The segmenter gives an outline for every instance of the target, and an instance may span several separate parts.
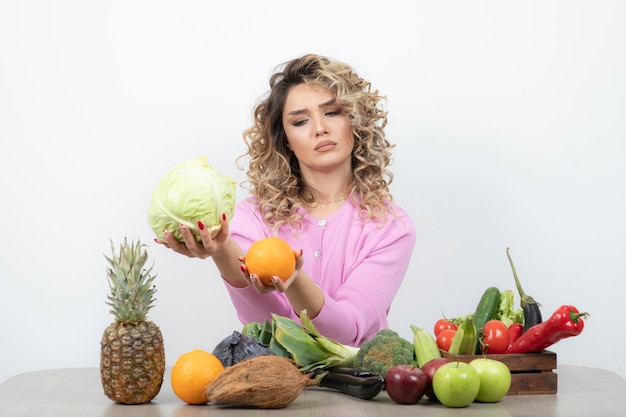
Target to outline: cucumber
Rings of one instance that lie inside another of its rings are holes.
[[[496,287],[491,286],[487,288],[484,292],[478,304],[474,314],[474,324],[476,329],[477,335],[474,351],[475,354],[480,354],[480,341],[483,335],[483,329],[486,322],[495,318],[499,309],[501,294],[500,290]]]

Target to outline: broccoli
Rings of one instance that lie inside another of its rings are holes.
[[[407,364],[417,366],[414,345],[410,342],[402,337],[396,332],[390,329],[382,329],[376,333],[372,339],[363,343],[357,353],[355,358],[354,367],[360,369],[370,371],[380,376],[384,377],[388,369],[396,365],[402,365]]]

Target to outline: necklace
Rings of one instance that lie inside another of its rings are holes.
[[[345,201],[346,199],[347,198],[343,198],[339,199],[326,202],[318,202],[317,205],[326,205],[338,202]]]

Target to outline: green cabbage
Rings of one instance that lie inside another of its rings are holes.
[[[200,233],[197,224],[200,219],[214,238],[220,232],[220,216],[225,213],[228,219],[232,218],[236,202],[235,193],[235,182],[228,177],[223,175],[206,162],[206,155],[198,158],[187,160],[173,169],[158,182],[151,196],[148,209],[148,223],[157,236],[161,237],[164,230],[171,232],[179,242],[183,241],[182,235],[179,229],[179,224],[185,224],[192,232],[197,241],[201,241]]]

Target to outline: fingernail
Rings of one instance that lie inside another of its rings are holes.
[[[275,277],[271,277],[271,281],[272,283],[276,283],[277,282],[277,278]]]
[[[246,267],[244,265],[240,265],[240,269],[243,273],[244,272],[246,271]]]
[[[180,224],[179,227],[181,230],[185,230],[186,228],[187,227],[183,224]]]
[[[199,220],[197,223],[197,225],[199,229],[200,230],[204,230],[205,226],[203,222]]]
[[[163,230],[163,235],[165,238],[168,234],[168,231],[167,230]]]
[[[222,213],[222,221],[226,221],[226,214],[224,213]]]
[[[160,244],[161,244],[161,241],[157,238],[155,238],[153,239],[155,243]]]
[[[302,248],[301,250],[300,248],[300,256],[302,256],[303,252]]]

